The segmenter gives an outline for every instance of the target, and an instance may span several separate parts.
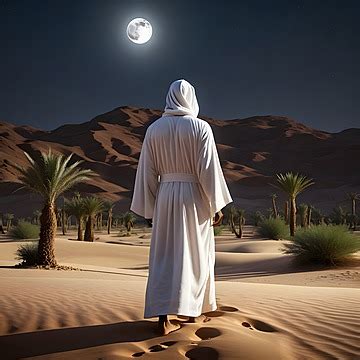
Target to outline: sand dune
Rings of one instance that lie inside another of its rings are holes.
[[[130,245],[107,243],[125,240],[111,235],[97,234],[101,239],[93,244],[66,239],[73,238],[74,233],[65,237],[59,234],[56,243],[56,253],[59,262],[83,269],[82,271],[68,271],[25,269],[14,269],[10,265],[16,264],[13,255],[19,243],[7,240],[4,236],[0,239],[0,336],[1,359],[29,358],[50,359],[126,359],[130,358],[157,359],[354,359],[360,358],[360,268],[356,267],[331,270],[301,271],[292,265],[290,257],[281,253],[278,248],[278,243],[270,240],[252,239],[237,240],[227,235],[217,238],[216,268],[218,309],[208,314],[210,321],[200,324],[183,323],[184,319],[171,316],[171,320],[181,322],[181,329],[164,337],[157,336],[153,331],[156,319],[143,320],[144,295],[147,273],[148,245]],[[130,243],[138,243],[140,234],[126,239]]]

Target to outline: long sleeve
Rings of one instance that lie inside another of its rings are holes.
[[[134,190],[130,210],[139,215],[147,219],[153,218],[153,214],[156,196],[159,183],[158,182],[158,176],[153,159],[150,143],[150,138],[149,127],[145,134],[145,135],[140,154],[135,179]]]
[[[210,212],[211,217],[229,203],[233,201],[226,183],[221,166],[218,154],[212,129],[210,125],[207,122],[202,131],[200,139],[200,148],[199,157],[197,165],[197,173],[200,184],[209,202]]]

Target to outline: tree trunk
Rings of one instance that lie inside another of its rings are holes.
[[[242,229],[243,221],[243,220],[241,216],[239,216],[239,238],[242,238],[243,232],[243,227]]]
[[[352,223],[352,228],[355,232],[356,228],[356,222],[357,224],[356,217],[356,199],[354,199],[356,198],[352,199],[352,219],[353,225]]]
[[[289,216],[288,205],[288,201],[285,202],[284,213],[285,223],[288,224]]]
[[[307,211],[307,227],[310,227],[311,225],[311,208],[312,207],[308,206]]]
[[[273,196],[272,200],[273,212],[276,219],[278,216],[277,208],[275,199]]]
[[[236,233],[234,222],[234,215],[235,214],[231,213],[230,218],[230,224],[232,233],[233,233],[237,234]]]
[[[307,210],[308,212],[307,207],[306,209],[301,215],[301,227],[306,227],[307,223]]]
[[[107,228],[107,232],[109,235],[111,231],[112,217],[112,210],[110,209],[108,213]]]
[[[78,230],[78,235],[77,240],[79,241],[83,241],[84,239],[83,235],[83,231],[82,226],[83,220],[82,218],[78,218],[77,220]]]
[[[356,214],[356,200],[354,199],[352,199],[352,215],[355,216]]]
[[[62,230],[62,234],[65,235],[66,233],[66,223],[65,214],[65,210],[66,209],[62,208],[61,213]]]
[[[56,219],[56,215],[54,209],[54,203],[46,204],[45,205],[42,210],[42,213],[40,217],[40,236],[38,248],[38,265],[53,266],[57,265],[55,258],[54,245],[54,241],[56,233],[57,226]]]
[[[102,230],[103,216],[102,212],[98,215],[99,217],[99,228],[98,228],[101,232]]]
[[[235,225],[234,225],[233,229],[236,237],[239,238],[241,237],[241,227],[240,218],[239,221],[239,232],[237,231]]]
[[[293,197],[291,198],[290,199],[290,217],[289,221],[290,225],[290,235],[294,237],[296,225],[296,205],[295,198]]]
[[[132,221],[128,221],[126,224],[127,234],[129,235],[133,226],[133,222]]]
[[[88,216],[88,218],[86,224],[84,237],[84,241],[88,241],[93,242],[94,240],[94,235],[93,222],[93,218],[92,216]]]

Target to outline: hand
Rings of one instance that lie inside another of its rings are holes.
[[[221,209],[219,212],[216,212],[214,218],[212,219],[213,221],[212,226],[219,226],[221,223],[224,216],[222,212],[221,213]]]

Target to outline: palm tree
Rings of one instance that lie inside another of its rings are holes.
[[[320,224],[324,224],[325,222],[325,215],[320,211],[322,210],[315,208],[317,207],[312,207],[312,216],[314,223],[318,225]]]
[[[102,230],[103,220],[103,215],[102,210],[101,212],[97,214],[96,221],[96,226],[97,230],[101,230],[100,231]]]
[[[5,214],[1,213],[0,220],[0,232],[1,234],[5,234],[4,223],[4,215]]]
[[[61,211],[61,220],[62,230],[62,234],[65,235],[66,233],[67,215],[65,209],[65,205],[66,199],[64,195],[63,198],[63,205]]]
[[[83,241],[83,221],[86,214],[83,199],[80,197],[75,196],[70,200],[66,200],[65,205],[65,210],[67,214],[75,216],[75,217],[77,221],[78,229],[78,233],[77,240],[79,241]]]
[[[128,211],[123,214],[123,223],[125,226],[127,230],[127,235],[129,235],[131,231],[131,229],[134,225],[135,219],[136,221],[136,216],[131,212]]]
[[[355,215],[356,213],[356,200],[360,200],[360,193],[352,192],[351,192],[347,194],[348,199],[350,199],[352,204],[351,205],[352,211],[352,215]]]
[[[24,168],[14,164],[20,174],[19,180],[24,186],[16,190],[27,188],[42,195],[44,201],[40,219],[40,235],[38,247],[38,265],[43,265],[53,267],[57,266],[54,250],[54,241],[57,227],[55,209],[55,202],[58,197],[76,184],[89,179],[95,173],[88,169],[80,169],[79,165],[83,160],[77,161],[70,165],[69,162],[73,154],[72,153],[66,157],[62,154],[55,154],[49,149],[48,153],[41,152],[40,156],[32,158],[28,153],[24,153],[31,166]]]
[[[113,209],[115,205],[115,203],[110,201],[105,201],[104,204],[104,209],[107,213],[107,232],[109,235],[111,231],[112,221]]]
[[[229,208],[229,213],[230,227],[233,234],[235,231],[234,225],[236,214],[236,207],[233,205],[232,204]]]
[[[279,217],[278,216],[278,214],[276,202],[277,194],[274,193],[270,195],[270,196],[272,200],[272,211],[275,218]]]
[[[290,208],[290,217],[289,221],[290,229],[290,235],[294,236],[295,232],[296,222],[296,197],[303,191],[308,187],[314,183],[312,179],[308,179],[304,176],[297,173],[295,174],[291,172],[288,172],[284,174],[276,174],[277,179],[277,184],[272,185],[282,190],[286,193],[289,198]]]
[[[35,210],[33,213],[33,219],[35,220],[35,224],[38,225],[39,225],[40,220],[41,212],[40,210]]]
[[[311,220],[312,210],[315,208],[310,204],[308,204],[307,207],[307,222],[306,226],[309,227],[311,226]]]
[[[119,216],[119,225],[121,226],[125,226],[125,222],[124,215],[127,213],[121,213]]]
[[[307,205],[302,203],[297,208],[298,215],[299,213],[301,227],[306,227],[307,221],[307,217],[308,207]]]
[[[264,215],[259,211],[256,211],[256,212],[251,215],[253,216],[251,216],[254,222],[254,226],[258,226],[259,223],[264,219]]]
[[[339,224],[346,224],[346,221],[348,217],[348,215],[347,211],[340,206],[336,206],[338,207],[333,208],[332,212],[329,216],[330,219],[332,223]]]
[[[356,228],[357,219],[356,210],[356,201],[359,200],[360,200],[360,193],[352,192],[351,192],[347,194],[348,199],[352,200],[351,201],[351,208],[352,210],[351,215],[354,231]]]
[[[99,213],[103,211],[103,202],[101,199],[94,196],[90,196],[83,199],[83,203],[85,211],[85,215],[87,216],[87,220],[85,229],[84,240],[87,241],[93,242],[94,240],[94,226],[95,216]]]
[[[10,213],[6,213],[5,212],[4,217],[6,221],[6,230],[7,232],[10,230],[12,223],[13,218],[14,220],[14,214]]]
[[[243,228],[242,228],[245,223],[245,211],[242,209],[236,208],[233,204],[230,208],[230,225],[232,230],[237,238],[242,238],[243,230]],[[235,224],[236,222],[239,230],[237,231]]]
[[[237,209],[237,214],[238,228],[239,230],[237,231],[234,225],[234,231],[237,238],[242,238],[243,232],[243,225],[245,225],[245,210],[241,209]]]
[[[284,219],[286,224],[290,223],[289,222],[289,211],[288,207],[289,203],[288,201],[285,201],[284,206]]]
[[[120,217],[119,214],[113,214],[112,216],[114,227],[117,228],[119,224]]]

